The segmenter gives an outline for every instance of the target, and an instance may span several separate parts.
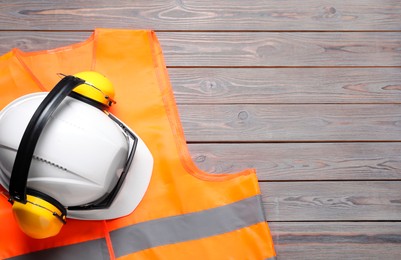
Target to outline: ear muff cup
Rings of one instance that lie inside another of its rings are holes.
[[[65,222],[65,209],[59,207],[53,204],[42,198],[27,194],[27,201],[26,205],[15,200],[12,207],[14,216],[19,225],[23,232],[32,237],[37,239],[41,239],[57,235],[61,229]]]
[[[78,86],[72,91],[77,93],[84,97],[94,101],[103,105],[106,107],[110,107],[114,102],[115,104],[114,98],[115,94],[114,87],[110,80],[103,75],[97,72],[93,71],[84,71],[73,75],[85,81],[85,83]]]

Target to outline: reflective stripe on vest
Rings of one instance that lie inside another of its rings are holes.
[[[164,218],[145,222],[122,228],[111,232],[110,236],[116,258],[149,248],[212,236],[232,231],[265,221],[264,213],[261,209],[261,196],[259,195],[227,205],[199,212]],[[73,258],[90,260],[91,259],[108,259],[109,255],[107,248],[105,239],[99,239],[76,244],[50,249],[15,257],[9,259],[17,260],[40,259],[69,259]]]
[[[199,212],[164,218],[137,224],[116,230],[111,232],[110,235],[115,255],[117,257],[129,254],[142,250],[158,246],[182,242],[220,234],[232,231],[265,221],[263,212],[260,210],[261,200],[259,195],[220,207]]]
[[[96,239],[98,240],[93,240],[71,245],[53,248],[18,256],[9,258],[6,260],[26,260],[47,259],[68,260],[73,259],[80,260],[78,259],[93,260],[101,260],[110,259],[109,253],[107,249],[106,240],[104,239]]]

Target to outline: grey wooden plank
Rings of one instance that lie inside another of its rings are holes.
[[[343,105],[314,104],[310,105],[278,105],[251,104],[217,105],[178,105],[186,139],[191,142],[264,142],[325,141],[401,141],[401,105],[394,104],[372,105],[349,104]]]
[[[401,253],[401,223],[397,222],[390,222],[386,223],[376,222],[329,222],[325,223],[319,222],[310,222],[306,223],[292,222],[269,223],[279,260],[280,259],[306,259],[310,260],[321,259],[327,260],[350,259],[359,259],[363,260],[370,259],[389,259],[398,260]]]
[[[116,1],[96,0],[76,1],[72,2],[67,0],[57,1],[46,0],[42,1],[32,1],[16,0],[12,1],[0,0],[1,9],[0,16],[1,21],[0,30],[65,30],[90,29],[96,26],[124,28],[150,28],[160,30],[401,30],[401,6],[399,1],[393,0],[382,1],[376,0],[360,0],[348,1],[334,0],[329,2],[306,0],[301,4],[296,0],[269,1],[257,0],[251,2],[223,0],[219,1],[207,1],[190,0],[176,1],[172,0],[134,1],[114,0]]]
[[[247,168],[256,168],[259,180],[266,181],[291,180],[289,181],[303,180],[401,180],[401,143],[265,143],[215,144],[189,144],[189,150],[196,165],[202,170],[209,173],[233,173],[241,171]]]
[[[92,31],[86,32],[78,32],[74,31],[68,32],[55,32],[33,31],[24,32],[18,31],[5,32],[0,31],[0,54],[3,54],[9,51],[13,48],[18,48],[24,51],[31,51],[46,50],[61,47],[83,41],[87,39],[92,33]]]
[[[349,181],[345,182],[335,181],[330,181],[320,182],[313,181],[309,182],[261,182],[262,199],[268,221],[361,221],[401,221],[401,181]]]
[[[170,77],[177,103],[214,103],[218,104],[227,103],[267,103],[271,104],[290,103],[401,103],[401,68],[169,68]]]
[[[166,57],[166,61],[169,66],[224,66],[228,67],[237,66],[401,66],[401,34],[397,32],[299,32],[295,33],[263,32],[245,32],[215,33],[183,32],[179,33],[165,32],[159,32],[158,35]]]
[[[288,33],[268,32],[158,32],[157,34],[162,46],[167,66],[184,66],[251,67],[266,66],[270,67],[285,66],[303,67],[308,66],[401,66],[401,34],[397,32],[297,32]],[[46,49],[63,46],[83,40],[90,36],[90,32],[0,32],[0,53],[4,53],[13,47],[17,47],[25,51]]]

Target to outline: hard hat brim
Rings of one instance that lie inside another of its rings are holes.
[[[119,191],[109,208],[103,209],[72,210],[67,210],[67,215],[69,218],[90,220],[99,220],[112,219],[128,215],[136,208],[142,199],[149,185],[153,168],[153,157],[149,150],[143,141],[138,136],[138,141],[136,151],[131,166],[128,171],[127,175]]]

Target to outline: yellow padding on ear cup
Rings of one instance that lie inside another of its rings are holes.
[[[115,94],[113,85],[105,76],[97,72],[93,71],[85,71],[75,74],[74,76],[85,80],[85,84],[82,84],[76,87],[73,91],[82,95],[105,105],[110,106],[115,103],[114,98]]]
[[[57,207],[46,201],[40,198],[29,195],[27,195],[27,203],[25,204],[15,201],[14,202],[12,207],[14,216],[20,227],[23,232],[29,236],[34,238],[39,239],[45,238],[57,235],[64,224],[62,220],[58,216],[62,216],[63,220],[65,221],[65,216],[63,216],[61,211]]]

